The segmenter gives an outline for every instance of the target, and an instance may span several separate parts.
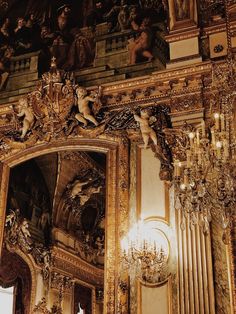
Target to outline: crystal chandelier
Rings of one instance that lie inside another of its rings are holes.
[[[236,88],[235,83],[235,74],[234,70],[235,66],[231,46],[231,42],[228,0],[225,0],[226,18],[226,25],[228,48],[227,62],[222,66],[214,66],[212,70],[212,101],[217,109],[207,121],[202,120],[200,124],[194,127],[189,126],[182,133],[186,140],[186,160],[174,160],[174,167],[175,203],[176,207],[181,213],[180,225],[183,230],[186,226],[187,222],[191,225],[199,224],[202,228],[204,233],[208,233],[211,220],[213,216],[222,227],[224,231],[223,237],[225,237],[228,229],[231,225],[236,203],[236,176],[235,171],[236,167],[235,134],[233,116],[233,106]]]
[[[151,283],[157,282],[161,282],[166,279],[167,275],[167,262],[168,258],[167,254],[164,249],[160,244],[155,233],[152,229],[147,228],[144,222],[140,221],[134,225],[123,239],[121,245],[123,249],[122,258],[122,262],[124,267],[129,269],[133,274],[136,277],[143,281]]]
[[[213,215],[221,225],[225,231],[230,225],[236,200],[235,185],[235,179],[233,175],[233,147],[228,136],[229,134],[229,123],[227,115],[218,112],[214,114],[214,124],[206,129],[204,121],[186,134],[187,139],[186,152],[186,160],[182,161],[176,160],[174,164],[175,192],[175,207],[181,211],[181,228],[185,229],[187,221],[192,225],[198,223],[206,234],[209,230],[209,225]]]

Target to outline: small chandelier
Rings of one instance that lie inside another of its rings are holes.
[[[123,267],[128,268],[133,275],[143,281],[151,283],[161,282],[166,279],[167,275],[167,262],[168,258],[167,254],[162,246],[158,243],[157,232],[155,235],[155,230],[148,228],[146,224],[142,221],[140,221],[134,225],[123,239],[121,245],[123,250],[122,257]]]

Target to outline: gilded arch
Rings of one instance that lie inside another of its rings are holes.
[[[117,270],[119,261],[119,240],[120,236],[124,231],[127,224],[128,216],[128,207],[127,209],[128,200],[128,142],[120,137],[112,137],[104,136],[99,139],[79,138],[63,140],[59,140],[52,143],[37,145],[22,150],[13,155],[6,158],[2,158],[0,166],[1,184],[1,188],[0,193],[1,197],[0,206],[1,218],[0,222],[1,242],[1,248],[2,243],[4,228],[7,194],[10,168],[15,166],[20,163],[35,157],[56,151],[73,150],[93,151],[106,153],[107,157],[107,176],[108,180],[107,189],[107,203],[106,208],[107,212],[106,225],[106,247],[105,278],[104,313],[115,313],[116,306],[115,301],[115,296],[117,292],[117,284],[115,281],[115,274]],[[31,297],[33,301],[35,296]]]

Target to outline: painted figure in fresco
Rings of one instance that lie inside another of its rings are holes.
[[[144,148],[146,149],[148,145],[149,139],[149,138],[153,141],[154,145],[157,145],[157,136],[155,132],[151,127],[149,124],[150,115],[148,110],[143,109],[142,111],[141,109],[141,115],[139,116],[136,114],[134,114],[134,119],[139,123],[142,136],[144,143]]]
[[[57,11],[58,13],[57,21],[59,30],[62,31],[64,31],[68,26],[71,13],[71,9],[69,5],[65,4],[59,8],[58,9]]]
[[[181,19],[180,20],[187,18],[188,14],[188,8],[189,0],[176,0],[176,13],[177,19]]]
[[[150,21],[149,18],[144,18],[138,30],[140,31],[140,35],[132,42],[131,41],[129,46],[130,56],[130,64],[136,64],[138,56],[142,56],[147,58],[149,62],[150,61],[154,58],[150,50],[151,48],[152,38],[152,34],[151,30],[149,26]]]
[[[59,68],[63,68],[67,60],[67,56],[72,39],[72,37],[69,32],[70,25],[71,19],[71,10],[70,6],[65,4],[57,10],[57,29],[55,32],[55,38],[52,45],[51,49],[51,55],[55,57],[57,61],[57,65]]]
[[[76,114],[75,117],[78,121],[83,123],[85,127],[86,125],[87,127],[88,121],[92,122],[96,127],[98,124],[97,120],[95,119],[91,112],[91,110],[89,106],[89,102],[93,102],[93,104],[96,100],[97,99],[87,95],[87,91],[86,89],[81,87],[77,87],[76,92],[77,98],[77,102],[79,113]]]
[[[21,138],[23,139],[28,131],[32,128],[35,120],[35,118],[32,110],[28,104],[28,102],[26,98],[20,98],[19,100],[20,112],[16,115],[19,117],[24,117],[23,122],[23,126],[21,130]]]
[[[129,18],[128,6],[126,2],[126,0],[121,0],[121,5],[120,10],[118,16],[118,22],[119,30],[123,32],[124,31],[129,28],[130,23]]]
[[[84,1],[83,6],[83,11],[85,15],[85,21],[84,25],[85,25],[92,28],[92,30],[95,30],[96,26],[97,25],[101,23],[105,22],[104,17],[104,15],[106,11],[106,5],[104,5],[103,1],[99,0],[95,0],[95,3],[90,3],[94,1],[89,0],[91,1]]]
[[[71,45],[70,46],[67,57],[67,61],[63,67],[65,70],[69,70],[78,69],[86,67],[91,66],[92,63],[94,59],[94,50],[91,43],[82,33],[79,28],[73,28],[70,33],[73,37],[73,40]]]
[[[105,20],[110,24],[110,32],[117,31],[125,31],[125,30],[130,28],[130,14],[131,6],[128,5],[126,0],[121,0],[120,5],[117,4],[117,1],[114,1],[114,4],[110,11],[104,15]]]

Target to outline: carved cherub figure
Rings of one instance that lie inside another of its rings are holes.
[[[21,131],[21,138],[23,139],[28,131],[32,128],[35,120],[34,114],[31,107],[30,107],[26,98],[20,98],[19,100],[20,112],[16,115],[19,117],[24,117],[23,121],[23,125]]]
[[[86,89],[81,87],[77,87],[76,92],[77,98],[77,102],[79,113],[76,114],[75,117],[78,121],[83,123],[85,127],[86,125],[87,127],[88,121],[89,121],[93,123],[96,127],[99,124],[92,114],[89,106],[89,102],[93,102],[93,104],[96,100],[97,99],[88,95],[87,96],[87,91]]]
[[[141,110],[141,115],[139,116],[136,114],[134,114],[134,118],[138,123],[139,121],[140,129],[144,143],[144,148],[146,149],[148,145],[149,139],[150,137],[154,144],[155,145],[157,145],[157,136],[155,132],[152,128],[149,123],[150,118],[151,118],[149,110],[145,109]]]

